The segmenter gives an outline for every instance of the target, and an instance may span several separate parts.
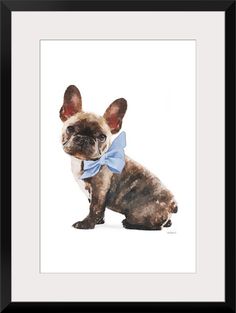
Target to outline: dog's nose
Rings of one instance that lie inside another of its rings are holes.
[[[76,136],[74,139],[74,140],[77,144],[84,145],[82,144],[86,143],[86,141],[87,141],[85,137],[80,136]]]
[[[76,136],[74,139],[74,140],[77,144],[82,145],[93,144],[93,142],[92,138],[91,138],[84,136]]]

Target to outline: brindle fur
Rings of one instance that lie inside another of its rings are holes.
[[[85,189],[90,193],[90,207],[88,216],[82,221],[77,222],[73,225],[75,228],[86,229],[94,228],[96,224],[100,224],[104,223],[104,214],[106,207],[124,215],[123,226],[130,229],[157,230],[171,226],[171,214],[177,212],[177,205],[171,192],[163,185],[159,179],[142,166],[126,156],[125,161],[125,166],[120,174],[112,173],[104,164],[95,176],[85,179]],[[80,91],[74,86],[69,86],[66,91],[64,97],[64,103],[60,111],[60,116],[64,124],[62,138],[64,151],[71,155],[77,159],[82,160],[96,159],[106,152],[111,143],[111,134],[115,134],[120,130],[127,107],[126,100],[122,98],[115,100],[107,109],[103,117],[90,113],[86,113],[82,112],[82,105]],[[78,181],[83,171],[83,160],[74,173]],[[76,141],[76,137],[80,137],[87,138],[88,144],[80,145]],[[106,134],[106,138],[105,142],[99,142],[99,135]],[[69,126],[73,126],[73,134],[67,131]]]
[[[111,173],[106,166],[102,166],[98,174],[84,180],[92,192],[92,200],[90,206],[90,212],[85,220],[74,225],[74,227],[81,228],[93,228],[104,216],[104,212],[106,207],[114,211],[124,214],[126,218],[123,222],[124,227],[132,229],[142,229],[159,230],[163,226],[167,227],[171,225],[170,217],[177,209],[176,204],[170,191],[165,188],[157,177],[153,175],[146,169],[126,156],[126,164],[121,174]]]

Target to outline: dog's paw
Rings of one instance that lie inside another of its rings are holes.
[[[73,224],[72,226],[77,229],[93,229],[95,227],[94,223],[89,222],[91,221],[85,220],[83,221],[79,221]]]
[[[170,227],[172,224],[171,220],[168,220],[166,224],[163,225],[163,227]]]
[[[103,218],[99,220],[96,224],[104,224],[105,222],[105,220]]]

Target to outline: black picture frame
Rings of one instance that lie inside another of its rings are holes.
[[[1,126],[1,251],[1,312],[31,312],[47,310],[51,312],[81,312],[102,310],[104,312],[119,312],[137,309],[144,312],[235,312],[235,1],[212,0],[208,1],[201,0],[193,1],[168,1],[149,0],[133,1],[112,0],[58,1],[32,1],[0,1],[1,19]],[[225,302],[109,302],[12,302],[11,297],[11,15],[12,11],[225,11],[225,17]]]

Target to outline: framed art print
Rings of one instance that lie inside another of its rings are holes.
[[[54,312],[68,312],[93,310],[134,309],[137,305],[144,311],[152,310],[170,312],[235,312],[235,244],[234,155],[235,71],[235,1],[55,1],[1,1],[1,137],[2,159],[1,248],[1,310],[5,312],[24,309],[40,311],[47,308]]]

